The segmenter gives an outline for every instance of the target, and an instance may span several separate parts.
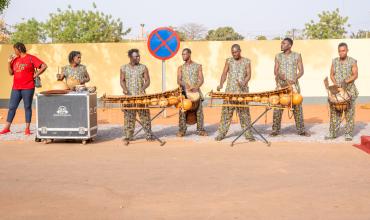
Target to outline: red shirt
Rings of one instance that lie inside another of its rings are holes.
[[[11,66],[12,69],[14,74],[13,81],[13,89],[31,89],[35,88],[33,75],[34,77],[35,68],[40,68],[40,66],[45,63],[39,59],[35,56],[28,54],[27,53],[25,57],[17,57],[12,61]]]

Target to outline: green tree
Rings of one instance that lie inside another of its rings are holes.
[[[267,40],[267,37],[263,35],[258,35],[256,38],[256,40]]]
[[[131,28],[124,30],[122,22],[118,19],[113,19],[111,15],[107,15],[101,12],[97,11],[72,10],[71,6],[68,6],[68,9],[64,11],[57,9],[57,13],[51,13],[48,21],[46,22],[45,27],[47,34],[51,41],[57,43],[67,43],[65,42],[74,43],[99,42],[115,42],[122,41],[124,36],[128,34],[131,30]],[[93,4],[95,10],[97,5]]]
[[[11,41],[12,43],[19,42],[30,44],[35,43],[41,43],[45,41],[46,37],[45,33],[43,29],[43,24],[37,21],[37,20],[33,18],[24,22],[16,24],[14,27],[15,31],[11,34]]]
[[[231,27],[220,27],[215,30],[209,30],[207,36],[206,35],[206,40],[223,41],[224,41],[243,40],[244,38],[242,35],[234,31],[235,30]]]
[[[350,25],[346,23],[348,22],[348,17],[344,17],[340,15],[339,10],[340,9],[336,9],[336,10],[329,12],[331,11],[323,11],[322,13],[318,14],[319,20],[319,22],[315,22],[312,20],[308,23],[305,24],[305,35],[310,39],[328,39],[332,38],[335,39],[344,38],[346,33],[347,33],[346,28],[346,27],[350,27]]]
[[[0,0],[0,13],[2,14],[5,9],[9,6],[10,2],[10,0]]]

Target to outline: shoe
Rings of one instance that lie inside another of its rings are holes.
[[[178,137],[184,137],[185,136],[185,132],[180,131],[175,135]]]
[[[298,134],[301,136],[310,137],[311,136],[308,132],[304,131],[304,132]]]
[[[30,129],[28,128],[25,129],[25,134],[26,136],[30,136],[31,134]]]
[[[154,142],[155,140],[155,138],[151,136],[151,137],[146,138],[147,141],[150,142]]]
[[[345,136],[345,141],[352,141],[353,139],[354,138],[348,135]]]
[[[11,132],[10,129],[2,129],[4,130],[0,131],[0,135],[10,133]]]
[[[323,138],[326,140],[332,140],[336,138],[335,136],[328,135]]]
[[[199,136],[208,136],[208,133],[204,130],[200,130],[202,131],[198,131],[197,134]]]
[[[224,137],[220,135],[218,135],[215,139],[215,141],[220,141],[224,139]]]
[[[270,136],[273,137],[278,136],[280,134],[278,132],[274,131],[270,133]]]
[[[129,138],[124,138],[123,141],[126,146],[130,144],[128,143],[133,139]]]

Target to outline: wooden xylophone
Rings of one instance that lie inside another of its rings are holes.
[[[214,92],[212,91],[208,94],[211,98],[210,107],[222,107],[224,106],[229,107],[239,107],[260,106],[264,106],[273,108],[290,109],[293,105],[302,104],[302,97],[299,93],[294,93],[292,86],[288,86],[283,88],[270,91],[261,92],[253,93],[236,93]],[[224,100],[224,104],[214,104],[213,101],[215,99],[220,99]]]
[[[161,108],[165,108],[178,105],[178,103],[183,102],[184,98],[182,95],[182,91],[180,87],[175,89],[159,93],[149,94],[138,95],[134,96],[122,95],[108,95],[104,94],[100,99],[103,103],[104,107],[106,107],[106,104],[119,104],[122,109],[138,109]]]

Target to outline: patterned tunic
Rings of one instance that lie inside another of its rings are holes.
[[[351,57],[347,57],[345,61],[342,64],[340,61],[340,57],[333,59],[334,75],[334,77],[337,83],[339,84],[343,82],[350,77],[351,77],[352,73],[352,66],[358,62],[353,58]],[[358,95],[358,91],[353,81],[347,85],[347,89],[348,91],[351,95],[354,100]]]
[[[140,64],[133,66],[130,64],[126,64],[121,67],[121,69],[125,74],[126,86],[128,90],[128,95],[139,95],[145,93],[142,89],[144,84],[144,73],[146,69],[146,65]]]
[[[62,72],[64,75],[66,80],[69,78],[73,78],[78,80],[81,82],[85,82],[86,78],[87,70],[85,65],[80,64],[75,67],[70,66],[72,65],[67,65],[63,67],[62,68]]]
[[[183,64],[181,69],[182,73],[182,85],[188,85],[192,87],[194,87],[198,86],[199,80],[199,68],[201,68],[201,65],[194,62],[190,63],[192,64]],[[201,98],[202,100],[203,98],[203,96],[201,91],[199,89],[199,91]]]
[[[229,65],[229,71],[227,79],[227,85],[225,91],[226,92],[237,93],[246,92],[248,88],[240,88],[239,83],[237,82],[242,82],[245,80],[246,76],[246,69],[248,64],[250,64],[250,60],[247,58],[245,58],[244,57],[239,60],[235,60],[234,58],[229,58],[228,57],[227,62]]]
[[[297,77],[298,64],[298,60],[300,56],[300,54],[292,51],[291,53],[287,55],[283,53],[283,52],[276,55],[276,60],[278,61],[279,67],[279,74],[283,74],[286,78],[286,80],[282,80],[278,78],[277,83],[278,88],[284,87],[288,85],[288,80],[290,80],[294,81]],[[300,92],[299,84],[297,81],[296,86],[297,92]]]

